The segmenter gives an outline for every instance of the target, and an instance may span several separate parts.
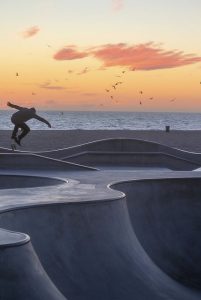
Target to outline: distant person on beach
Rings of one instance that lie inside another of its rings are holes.
[[[11,118],[11,121],[15,126],[13,130],[11,138],[19,145],[21,146],[21,140],[29,133],[30,129],[26,123],[25,122],[31,119],[36,119],[48,125],[49,128],[51,128],[51,124],[48,121],[41,117],[36,114],[36,109],[32,107],[33,108],[27,108],[12,104],[13,103],[8,102],[7,105],[12,108],[19,110],[13,114]],[[17,136],[19,128],[21,129],[21,133],[18,135]]]

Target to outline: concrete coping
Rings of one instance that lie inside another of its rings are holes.
[[[33,152],[26,151],[29,153],[33,153],[38,155],[42,155],[41,154],[45,156],[45,153],[55,153],[66,150],[79,149],[80,147],[93,145],[97,143],[107,142],[116,141],[132,141],[148,143],[153,145],[160,146],[167,148],[176,150],[180,151],[184,153],[197,154],[201,154],[200,152],[195,152],[181,149],[176,147],[172,147],[164,144],[162,143],[157,142],[144,139],[130,138],[120,138],[114,137],[116,138],[109,138],[96,140],[84,143],[63,148],[60,148],[52,150],[36,151],[31,151]]]
[[[149,155],[156,156],[161,155],[178,159],[179,160],[185,161],[196,165],[200,165],[199,164],[195,162],[188,159],[171,154],[167,153],[168,152],[158,151],[157,152],[151,151],[142,152],[136,151],[138,152],[130,151],[131,152],[127,151],[122,152],[118,151],[114,152],[115,151],[97,151],[85,150],[87,151],[78,152],[74,154],[60,158],[60,160],[63,160],[76,157],[79,156],[87,154],[100,155],[115,155],[113,156],[122,155],[120,156],[127,155],[139,155],[137,156],[144,155]]]
[[[30,241],[30,237],[27,234],[16,232],[11,231],[3,229],[0,229],[0,248],[11,247],[15,246],[19,246],[28,243]]]

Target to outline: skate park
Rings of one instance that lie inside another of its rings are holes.
[[[136,299],[140,300],[151,299],[200,299],[201,273],[200,258],[200,213],[201,177],[199,169],[201,165],[201,154],[180,150],[149,141],[130,139],[107,139],[56,150],[31,153],[19,151],[14,152],[4,148],[0,148],[0,192],[1,196],[0,209],[0,233],[1,271],[0,288],[3,299],[66,299],[87,300],[94,299],[101,300]]]

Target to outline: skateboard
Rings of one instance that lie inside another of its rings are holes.
[[[12,143],[11,146],[12,151],[15,151],[16,149],[16,144],[14,143]]]

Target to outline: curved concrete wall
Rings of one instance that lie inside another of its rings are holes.
[[[0,154],[0,170],[39,170],[60,171],[66,171],[70,170],[81,171],[81,170],[85,171],[92,170],[96,170],[94,169],[86,166],[77,165],[79,164],[65,162],[57,159],[53,159],[33,154],[8,153],[4,154]]]
[[[83,144],[62,149],[35,152],[35,154],[41,155],[47,157],[58,159],[62,159],[66,160],[70,156],[80,153],[93,151],[94,152],[100,151],[107,152],[130,152],[143,153],[150,152],[155,153],[168,154],[179,158],[188,160],[197,164],[201,164],[201,153],[196,153],[185,151],[180,149],[174,148],[154,142],[143,140],[138,139],[116,138],[108,139],[99,140]],[[14,152],[9,149],[4,148],[0,148],[0,153],[9,153],[14,154],[18,153],[20,154],[24,154],[27,152],[19,151]]]
[[[67,181],[52,178],[44,177],[31,176],[13,175],[0,175],[0,190],[3,189],[25,188],[32,187],[51,186],[63,184]]]
[[[19,299],[36,300],[64,300],[66,299],[58,290],[51,281],[44,270],[30,242],[29,242],[19,246],[0,247],[0,255],[1,259],[0,268],[0,294],[2,300],[15,300]]]
[[[110,157],[114,154],[121,153],[132,153],[148,155],[154,154],[163,155],[168,155],[175,159],[180,159],[185,160],[189,163],[196,164],[195,168],[201,166],[201,154],[189,152],[159,144],[159,143],[142,140],[132,139],[115,138],[111,139],[107,139],[90,142],[88,143],[62,149],[47,151],[39,152],[35,152],[39,158],[41,155],[47,157],[66,161],[80,162],[72,159],[72,156],[92,152],[94,153],[107,152],[111,154]],[[5,153],[5,152],[17,155],[17,154],[25,156],[24,152],[17,151],[13,153],[11,150],[1,148],[0,153]],[[121,156],[119,158],[121,161]],[[153,157],[150,159],[154,159]]]
[[[151,168],[157,167],[160,168],[168,168],[172,170],[192,170],[197,169],[199,165],[195,163],[170,155],[163,153],[131,153],[133,152],[123,153],[125,152],[120,153],[114,152],[115,153],[107,152],[87,152],[81,153],[64,159],[65,161],[88,165],[88,166],[92,167],[111,166],[127,166]]]
[[[201,164],[201,153],[195,153],[182,150],[163,145],[158,143],[144,140],[134,139],[112,138],[114,139],[107,139],[99,140],[83,144],[62,149],[55,150],[51,151],[37,152],[36,153],[49,157],[64,159],[75,154],[91,151],[95,152],[99,151],[108,152],[137,152],[144,153],[148,152],[157,153],[157,152],[164,153],[179,157],[185,159],[195,161],[193,162]]]
[[[60,149],[52,151],[49,151],[38,153],[48,157],[58,158],[62,160],[77,163],[85,163],[85,161],[92,165],[94,161],[104,160],[104,163],[110,163],[110,160],[116,158],[122,165],[125,160],[131,163],[137,159],[135,157],[136,155],[138,160],[146,160],[146,163],[151,162],[157,160],[159,163],[164,165],[164,160],[166,164],[171,165],[173,170],[182,170],[186,168],[186,170],[191,170],[197,168],[201,165],[201,153],[193,153],[170,147],[153,142],[143,140],[129,139],[115,138],[117,139],[108,139],[91,142],[84,144],[63,149]]]
[[[146,253],[136,237],[131,224],[128,212],[126,198],[112,201],[103,201],[87,203],[65,204],[49,205],[15,210],[0,214],[0,226],[14,230],[22,231],[27,233],[31,236],[32,242],[43,266],[52,281],[62,294],[69,299],[76,300],[131,300],[135,299],[142,300],[159,300],[172,299],[179,300],[200,299],[200,293],[189,290],[175,282],[159,269],[153,262]],[[22,255],[19,259],[24,260]],[[40,299],[49,299],[47,298],[37,298]]]
[[[42,155],[49,157],[60,158],[60,159],[65,158],[74,154],[89,151],[97,151],[124,152],[135,151],[133,150],[134,148],[136,152],[142,152],[146,151],[155,152],[159,150],[160,144],[145,141],[141,140],[116,138],[117,139],[107,139],[99,140],[83,144],[76,146],[51,151],[39,152]]]
[[[126,182],[115,185],[116,188],[126,193],[129,213],[134,229],[139,240],[145,250],[155,263],[170,276],[175,279],[188,286],[199,289],[201,288],[201,269],[200,256],[201,242],[200,238],[201,228],[201,178],[178,179],[168,179],[146,180]]]

